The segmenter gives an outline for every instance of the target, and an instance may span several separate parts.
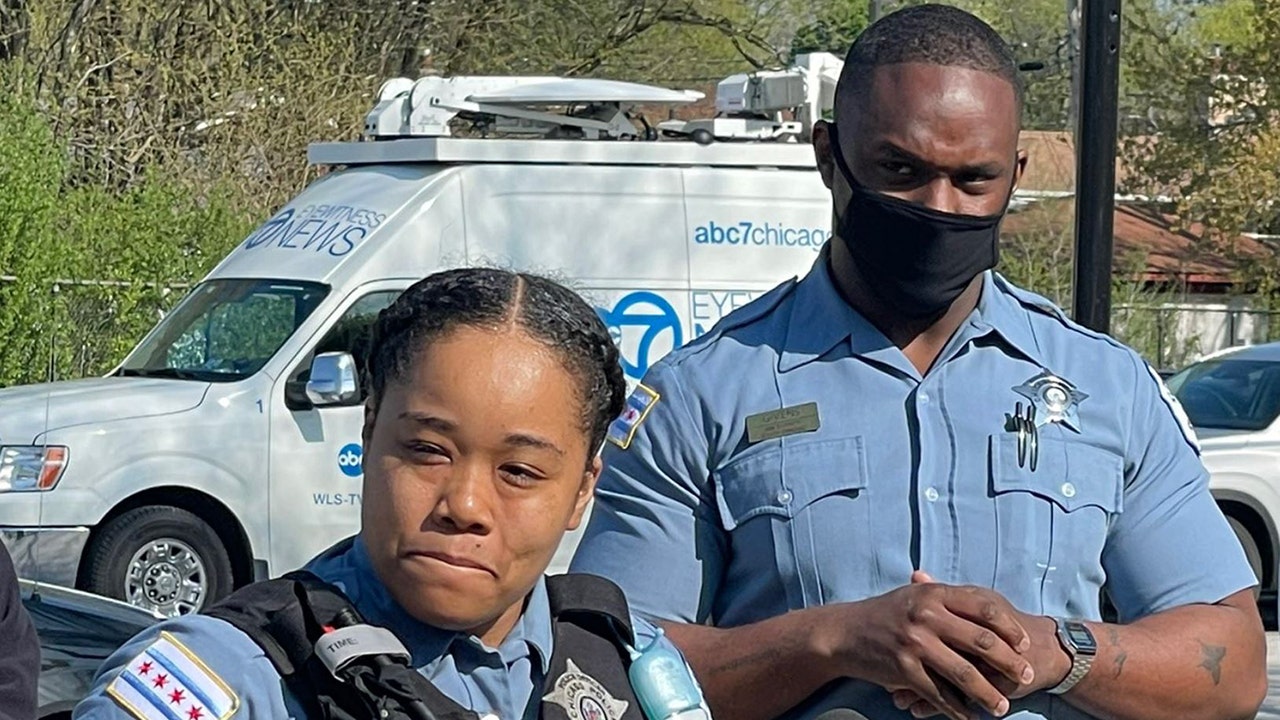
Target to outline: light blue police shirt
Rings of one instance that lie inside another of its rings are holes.
[[[482,715],[493,713],[503,720],[537,717],[548,665],[554,647],[551,619],[545,580],[539,580],[528,599],[524,613],[506,639],[496,648],[487,647],[476,637],[431,627],[412,618],[397,604],[374,573],[364,543],[357,537],[346,551],[330,550],[310,563],[306,569],[342,589],[368,623],[391,630],[412,654],[413,664],[448,697]],[[75,710],[74,720],[102,720],[134,717],[106,692],[107,686],[166,630],[199,658],[237,697],[239,708],[232,717],[250,719],[305,718],[304,709],[285,687],[270,660],[249,637],[224,621],[203,615],[191,615],[163,622],[137,636],[104,662],[90,694]],[[632,617],[638,643],[643,646],[657,634],[652,625]],[[157,711],[145,717],[169,717]],[[155,708],[141,707],[142,712],[151,713]],[[185,715],[168,720],[191,720]]]
[[[1182,411],[1149,366],[1131,349],[1071,323],[1051,304],[987,272],[979,304],[923,377],[888,339],[840,297],[830,277],[825,252],[804,280],[789,282],[729,316],[706,336],[666,356],[642,381],[659,399],[639,402],[613,428],[591,518],[571,570],[603,575],[622,585],[635,611],[653,618],[734,627],[810,606],[876,597],[908,583],[913,569],[923,569],[940,582],[993,587],[1024,613],[1098,619],[1104,579],[1125,621],[1189,603],[1213,603],[1257,583],[1238,542],[1207,489],[1208,478]],[[1036,469],[1007,424],[1020,402],[1024,416],[1032,398],[1017,391],[1046,372],[1059,380],[1058,418],[1039,427]],[[852,680],[829,689],[792,714],[807,719],[831,707],[852,707],[873,719],[908,719],[879,688]],[[748,417],[816,402],[820,428],[751,443],[746,431]],[[1088,717],[1044,693],[1015,705],[1019,719]]]

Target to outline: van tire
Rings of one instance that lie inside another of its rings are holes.
[[[211,526],[195,514],[173,506],[155,505],[131,509],[109,520],[98,528],[89,544],[81,575],[81,589],[104,596],[132,602],[126,591],[131,562],[151,544],[157,543],[171,553],[162,557],[143,557],[149,570],[140,582],[152,587],[157,576],[164,582],[182,575],[201,583],[205,589],[195,608],[180,607],[178,603],[165,604],[148,600],[132,603],[158,610],[166,615],[187,614],[208,606],[233,591],[233,577],[231,563],[222,540]]]
[[[1257,539],[1253,537],[1244,523],[1235,517],[1228,515],[1227,520],[1241,545],[1251,568],[1261,583],[1265,581],[1265,569],[1263,565],[1262,553]]]

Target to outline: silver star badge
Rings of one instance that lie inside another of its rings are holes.
[[[542,700],[558,705],[564,709],[570,720],[621,720],[630,703],[613,698],[605,687],[595,679],[581,672],[572,660],[567,660],[567,669],[555,682],[552,692],[546,695]]]
[[[1071,383],[1044,370],[1039,375],[1012,389],[1029,400],[1035,409],[1034,420],[1036,427],[1041,427],[1049,423],[1059,423],[1077,432],[1081,432],[1077,409],[1080,403],[1087,399],[1088,395],[1078,390]]]

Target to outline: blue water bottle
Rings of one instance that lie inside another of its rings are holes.
[[[648,645],[640,651],[628,646],[631,662],[628,675],[630,682],[647,720],[711,720],[711,715],[703,697],[701,689],[688,665],[679,651],[658,628],[658,633]]]

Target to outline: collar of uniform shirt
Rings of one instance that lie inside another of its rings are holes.
[[[823,252],[805,277],[797,285],[791,307],[786,340],[779,356],[778,372],[787,372],[816,359],[848,338],[853,355],[870,356],[894,349],[889,339],[844,300],[836,289]],[[1026,309],[1010,294],[1007,284],[992,271],[984,273],[983,291],[977,307],[966,322],[981,334],[994,332],[1016,351],[1037,364],[1041,364],[1038,349]]]
[[[428,667],[439,661],[456,641],[463,641],[462,645],[497,655],[507,667],[531,651],[537,656],[543,672],[548,671],[553,643],[549,601],[544,578],[540,578],[528,597],[524,611],[509,635],[496,649],[487,647],[477,638],[427,625],[410,616],[393,598],[377,577],[361,538],[357,537],[348,556],[354,565],[358,577],[374,579],[356,590],[360,597],[355,597],[351,588],[344,588],[369,622],[392,631],[410,650],[416,667]]]
[[[1006,279],[989,270],[985,273],[982,296],[976,309],[967,322],[979,333],[993,332],[1000,337],[1014,350],[1041,367],[1046,367],[1031,323],[1032,313],[1015,295],[1015,291]]]
[[[540,577],[527,599],[522,615],[507,637],[496,649],[486,646],[475,636],[465,636],[465,641],[470,645],[488,654],[495,654],[508,667],[518,660],[528,655],[532,652],[540,662],[540,668],[544,673],[548,671],[553,637],[549,601],[544,578]],[[460,634],[455,634],[455,640],[464,637]]]
[[[829,248],[824,248],[809,272],[797,285],[792,299],[785,340],[779,359],[779,372],[787,372],[814,360],[848,338],[853,337],[853,353],[865,354],[892,346],[887,339],[843,299],[836,288],[828,266]]]

